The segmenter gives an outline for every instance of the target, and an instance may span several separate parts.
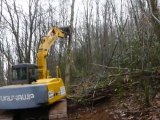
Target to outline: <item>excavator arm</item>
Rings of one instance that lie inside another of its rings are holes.
[[[69,35],[70,32],[69,27],[61,28],[54,27],[48,32],[47,36],[43,37],[39,46],[38,52],[37,55],[37,63],[39,75],[39,79],[42,79],[49,78],[49,70],[47,69],[47,65],[46,58],[51,47],[55,41],[59,38],[64,38],[68,35]]]

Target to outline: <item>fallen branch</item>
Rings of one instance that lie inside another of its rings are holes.
[[[111,69],[120,69],[129,70],[129,68],[125,68],[115,67],[111,67],[99,64],[91,63],[93,65],[106,68]]]
[[[139,72],[135,72],[125,73],[117,74],[109,75],[109,77],[113,77],[126,76],[127,75],[131,78],[138,77],[151,78],[160,78],[160,73],[156,71],[141,71]]]
[[[87,93],[86,94],[82,94],[77,96],[73,95],[74,96],[68,96],[67,98],[68,100],[76,102],[80,104],[90,104],[94,102],[94,103],[105,98],[109,98],[113,95],[114,91],[112,87],[110,86],[106,86],[108,87],[103,88],[105,87],[99,88],[91,88],[87,90],[86,89]],[[94,97],[93,95],[94,93]]]

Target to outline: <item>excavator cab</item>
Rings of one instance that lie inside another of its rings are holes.
[[[23,63],[19,64],[12,66],[12,79],[11,83],[12,85],[19,84],[30,84],[38,79],[38,74],[37,65],[28,63]]]

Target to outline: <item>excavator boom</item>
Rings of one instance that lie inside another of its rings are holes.
[[[47,68],[46,58],[51,47],[58,38],[63,38],[67,37],[67,34],[68,36],[70,32],[69,27],[60,28],[54,27],[48,32],[47,36],[43,37],[39,46],[39,47],[37,55],[37,62],[39,73],[39,79],[46,78],[50,77],[49,76],[49,70]]]

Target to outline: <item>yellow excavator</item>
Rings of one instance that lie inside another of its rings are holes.
[[[67,107],[65,98],[66,96],[66,92],[65,87],[63,81],[61,77],[60,69],[57,65],[56,70],[56,77],[54,78],[51,77],[47,65],[53,65],[48,63],[46,59],[48,55],[49,51],[51,47],[58,38],[64,38],[69,35],[70,31],[69,32],[69,27],[61,28],[53,27],[48,33],[45,37],[42,38],[38,49],[37,56],[37,64],[23,63],[12,66],[12,76],[11,85],[0,87],[0,119],[5,119],[6,115],[2,115],[7,112],[5,111],[10,111],[11,114],[14,110],[14,114],[16,113],[15,111],[22,111],[26,110],[24,114],[27,114],[27,111],[36,111],[37,108],[40,109],[43,107],[43,109],[50,109],[49,111],[49,115],[48,119],[56,118],[57,116],[60,117],[67,117]],[[25,115],[21,115],[22,117],[20,118],[19,119],[26,119],[24,118],[23,118]],[[10,118],[15,120],[15,114],[14,116]],[[42,113],[38,113],[40,117]],[[17,119],[19,118],[17,116],[19,115],[16,115]],[[21,113],[17,112],[20,115]]]

